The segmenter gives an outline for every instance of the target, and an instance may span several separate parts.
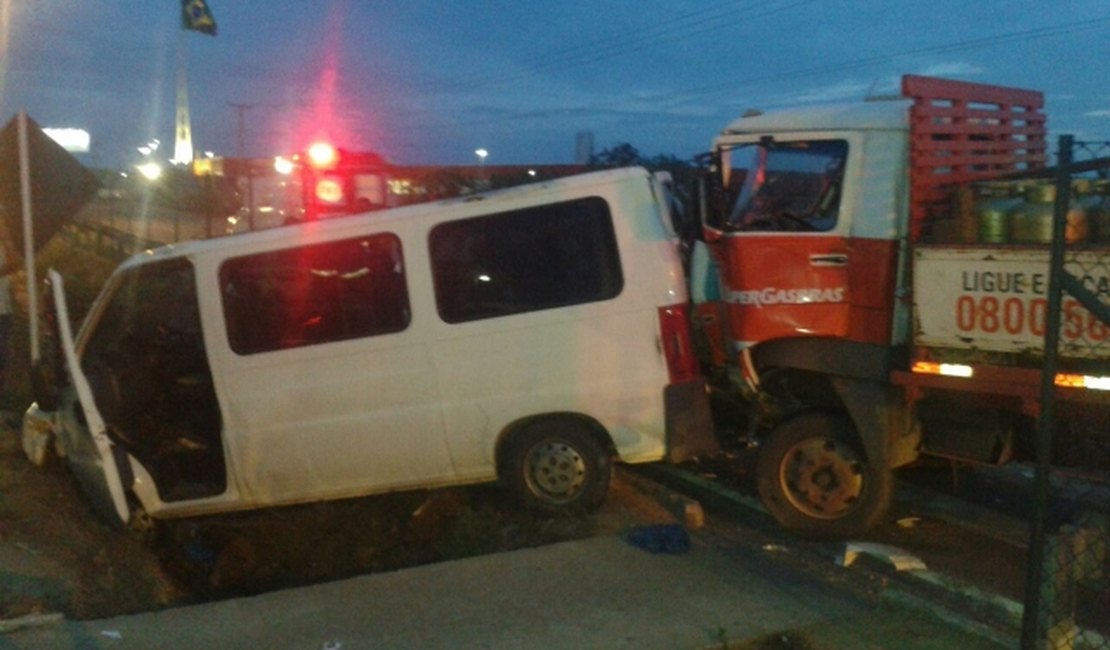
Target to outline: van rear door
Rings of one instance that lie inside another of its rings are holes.
[[[70,466],[98,513],[111,523],[126,524],[130,516],[119,465],[128,461],[121,449],[117,459],[114,446],[108,437],[105,423],[94,402],[90,386],[78,363],[64,292],[64,283],[60,274],[52,270],[47,274],[51,291],[58,337],[77,398],[77,404],[73,405],[73,417],[63,419],[68,430],[62,433],[67,437],[67,456]]]

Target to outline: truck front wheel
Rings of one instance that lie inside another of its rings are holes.
[[[858,445],[851,422],[843,416],[823,413],[805,413],[787,420],[771,431],[760,451],[756,473],[758,487],[763,503],[781,525],[802,535],[827,538],[842,538],[858,535],[876,523],[889,509],[893,486],[892,469],[869,460]]]

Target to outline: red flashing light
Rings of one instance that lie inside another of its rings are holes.
[[[342,181],[340,179],[331,177],[324,177],[317,182],[315,188],[315,197],[320,204],[337,205],[342,204],[345,198]]]
[[[307,152],[309,161],[314,167],[321,168],[329,168],[334,166],[338,161],[338,151],[334,146],[326,142],[316,142],[309,147]]]

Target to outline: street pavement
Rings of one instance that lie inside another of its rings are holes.
[[[979,635],[974,624],[940,620],[925,608],[908,607],[881,588],[870,595],[843,576],[832,580],[776,560],[783,549],[739,546],[712,534],[694,531],[689,549],[652,553],[629,543],[626,536],[611,535],[361,577],[250,597],[101,620],[48,622],[0,635],[0,648],[191,648],[292,648],[332,650],[363,648],[616,649],[775,648],[1002,648]],[[779,645],[744,644],[767,636],[781,640]],[[783,645],[799,638],[809,645]]]

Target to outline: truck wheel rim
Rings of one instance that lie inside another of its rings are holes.
[[[783,491],[792,506],[809,517],[820,519],[834,519],[842,517],[855,508],[864,490],[863,461],[851,447],[835,439],[819,437],[805,440],[793,446],[783,458],[780,473]]]
[[[572,445],[560,440],[546,440],[534,446],[528,454],[525,470],[526,479],[531,490],[535,493],[551,501],[566,501],[572,499],[580,490],[585,482],[586,474],[586,464],[582,456]]]

